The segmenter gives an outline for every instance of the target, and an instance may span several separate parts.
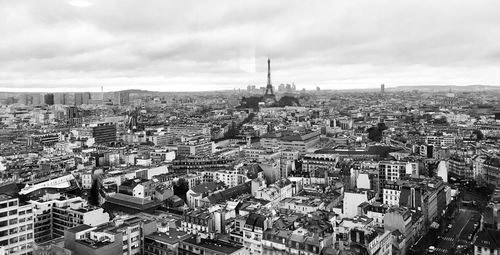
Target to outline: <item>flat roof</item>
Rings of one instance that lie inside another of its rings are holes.
[[[177,230],[174,228],[170,228],[167,232],[163,233],[159,232],[155,232],[149,235],[145,236],[145,239],[150,239],[171,244],[174,244],[180,241],[191,237],[191,235],[185,232]]]
[[[69,228],[67,231],[74,233],[81,232],[81,231],[85,231],[85,230],[93,228],[94,227],[92,227],[88,225],[82,224],[84,225],[80,225],[72,228]]]
[[[205,239],[201,239],[201,242],[197,243],[196,238],[197,237],[192,237],[183,241],[183,242],[206,249],[226,254],[231,254],[241,249],[243,249],[243,246],[218,240]]]

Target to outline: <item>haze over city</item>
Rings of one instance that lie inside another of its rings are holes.
[[[376,88],[384,82],[387,88],[408,85],[500,85],[498,42],[500,38],[499,1],[442,1],[430,3],[419,1],[218,1],[147,1],[113,0],[85,1],[0,1],[0,31],[2,38],[0,45],[0,91],[35,91],[44,92],[99,91],[102,85],[106,91],[129,89],[145,89],[157,91],[187,91],[245,89],[247,85],[265,86],[266,60],[269,56],[273,61],[273,84],[295,83],[299,89],[316,89]]]
[[[404,255],[500,255],[500,52],[497,47],[500,37],[500,0],[374,1],[279,0],[267,1],[51,0],[0,1],[0,248],[0,255]]]

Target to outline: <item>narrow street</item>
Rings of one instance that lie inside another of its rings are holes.
[[[433,246],[436,248],[433,254],[457,254],[457,250],[459,247],[463,250],[469,248],[469,252],[474,239],[475,231],[475,224],[479,223],[482,209],[487,201],[487,197],[476,192],[467,190],[463,190],[456,201],[451,203],[444,217],[438,222],[440,225],[438,229],[429,229],[428,233],[419,239],[410,249],[409,254],[428,254],[428,247]],[[463,201],[475,201],[478,206],[468,206],[460,204]],[[451,224],[451,228],[446,230],[450,224]],[[468,252],[464,252],[463,254],[468,254]]]

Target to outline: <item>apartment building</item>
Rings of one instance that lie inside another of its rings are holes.
[[[19,199],[11,196],[0,194],[0,253],[3,252],[10,255],[27,255],[32,254],[34,243],[33,212],[33,206],[30,204],[24,204],[20,203]]]
[[[27,202],[33,207],[34,221],[34,227],[35,243],[42,243],[58,237],[64,236],[64,231],[69,228],[75,227],[84,224],[91,226],[96,226],[108,222],[110,218],[109,214],[104,212],[103,208],[95,207],[88,205],[87,201],[80,197],[76,197],[64,194],[56,193],[52,194],[48,193],[37,200],[31,200]]]
[[[145,236],[154,233],[157,229],[157,221],[138,217],[129,217],[131,218],[119,219],[94,227],[87,225],[81,225],[66,230],[64,237],[64,248],[71,251],[75,252],[75,254],[112,254],[135,255],[144,253],[142,248]]]

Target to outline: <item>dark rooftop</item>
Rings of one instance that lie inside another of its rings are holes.
[[[94,228],[88,225],[82,224],[84,225],[80,225],[72,228],[69,228],[67,231],[74,233],[75,233],[87,230],[87,229]]]
[[[230,254],[237,252],[239,250],[244,248],[243,246],[218,240],[202,239],[201,238],[201,242],[197,243],[196,237],[192,237],[190,238],[185,240],[182,242],[186,243],[205,249],[215,251],[219,253]]]
[[[484,247],[492,249],[499,249],[500,247],[500,230],[484,230],[479,232],[476,239],[474,243],[474,245],[481,247]]]
[[[222,183],[214,182],[208,182],[196,186],[191,189],[193,191],[196,193],[207,193],[215,191],[223,187],[223,185]]]
[[[145,235],[145,239],[157,240],[158,241],[165,242],[170,244],[174,244],[178,242],[191,237],[191,235],[185,232],[176,230],[175,228],[170,228],[169,231],[168,231],[164,233],[156,232],[146,236]]]

